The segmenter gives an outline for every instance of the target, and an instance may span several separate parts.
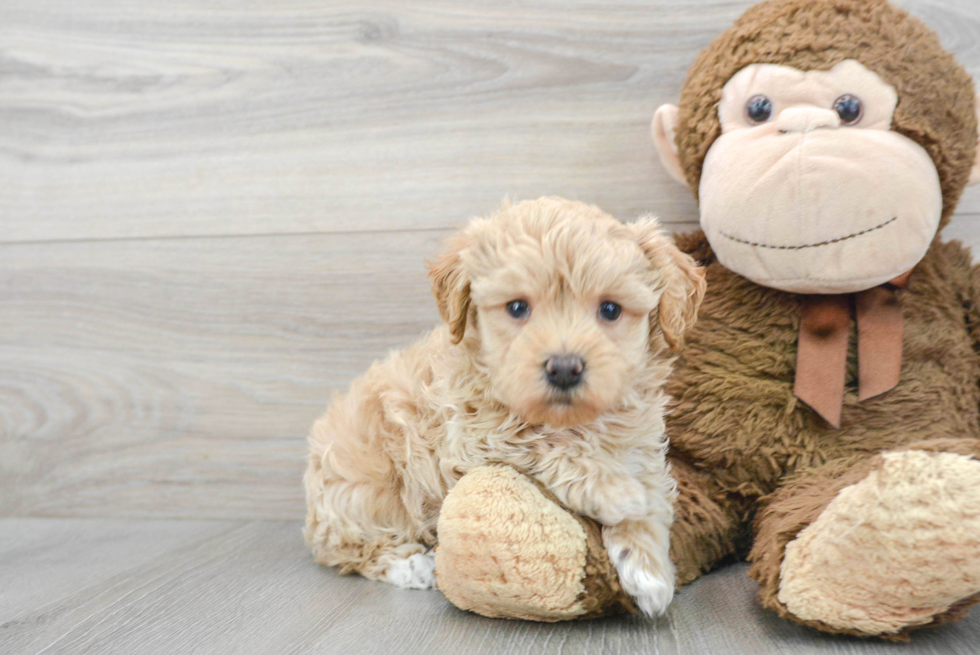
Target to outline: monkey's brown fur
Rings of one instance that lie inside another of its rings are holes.
[[[719,265],[702,233],[682,236],[678,244],[707,267],[708,293],[668,389],[677,400],[669,422],[674,473],[678,480],[680,494],[671,550],[681,584],[692,581],[727,557],[747,557],[754,563],[750,574],[760,583],[762,603],[786,617],[828,631],[861,634],[795,618],[778,599],[780,568],[787,544],[818,517],[842,488],[860,481],[881,464],[880,452],[912,449],[980,456],[980,273],[961,244],[936,241],[914,272],[902,300],[904,319],[904,353],[900,386],[878,397],[857,402],[857,359],[852,336],[841,430],[834,430],[793,395],[801,296],[758,286]],[[967,180],[975,155],[977,132],[973,84],[966,72],[944,51],[934,33],[906,12],[875,0],[772,0],[753,7],[698,57],[683,90],[676,141],[689,185],[697,192],[704,156],[721,131],[716,110],[722,87],[735,72],[752,63],[784,64],[803,70],[825,70],[846,59],[856,59],[896,88],[899,98],[892,128],[923,146],[932,157],[940,176],[944,201],[942,226],[948,222]],[[977,597],[966,598],[933,619],[933,625],[959,617]],[[906,639],[907,629],[885,638]]]
[[[843,487],[863,479],[878,463],[880,451],[910,449],[951,452],[980,457],[980,276],[967,251],[959,243],[935,244],[915,271],[903,300],[905,328],[901,385],[886,394],[858,403],[856,394],[857,360],[853,337],[848,359],[847,387],[841,430],[835,430],[793,396],[800,296],[757,286],[716,263],[701,233],[679,237],[679,245],[707,267],[708,293],[668,389],[677,400],[669,422],[672,471],[678,481],[679,496],[671,546],[679,584],[687,584],[729,556],[753,560],[752,576],[760,583],[763,603],[783,615],[790,616],[776,598],[783,548],[817,517]]]
[[[780,64],[803,70],[827,70],[847,59],[856,59],[896,89],[899,99],[891,128],[919,144],[930,154],[940,174],[943,197],[943,226],[948,221],[966,183],[974,159],[977,124],[973,81],[943,47],[935,33],[921,21],[882,0],[771,0],[752,7],[700,54],[690,71],[681,94],[677,143],[689,186],[697,196],[704,156],[721,131],[716,108],[724,85],[736,72],[750,64]]]

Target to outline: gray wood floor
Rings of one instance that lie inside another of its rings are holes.
[[[761,609],[755,599],[756,586],[746,578],[744,564],[724,568],[682,590],[666,616],[656,620],[626,617],[553,625],[488,619],[456,610],[436,591],[401,590],[316,566],[306,551],[297,522],[80,520],[76,519],[0,519],[0,562],[4,562],[0,598],[0,652],[11,655],[46,653],[84,654],[299,653],[425,653],[429,654],[492,653],[642,653],[652,655],[802,655],[806,654],[873,655],[892,653],[942,655],[975,654],[980,640],[980,614],[965,622],[918,634],[909,646],[822,635],[786,622]]]
[[[404,650],[502,652],[887,652],[893,646],[822,637],[760,613],[742,569],[726,569],[684,591],[668,618],[658,622],[623,619],[553,627],[491,621],[454,611],[437,593],[403,592],[316,568],[303,547],[295,522],[304,514],[301,483],[306,430],[328,399],[375,359],[417,337],[438,320],[422,267],[454,225],[493,209],[502,198],[558,194],[593,202],[624,219],[653,211],[675,230],[693,229],[698,214],[690,195],[661,171],[649,140],[648,122],[658,104],[675,101],[687,68],[700,50],[752,2],[748,0],[530,0],[517,2],[438,0],[117,1],[3,0],[0,4],[0,652],[343,652]],[[975,0],[903,0],[899,3],[928,21],[976,79],[980,79],[980,4]],[[976,652],[980,628],[976,619],[923,636],[910,652]],[[980,189],[968,190],[946,235],[980,247]]]

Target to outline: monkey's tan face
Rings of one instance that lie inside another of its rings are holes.
[[[924,255],[938,227],[942,209],[941,183],[931,158],[921,146],[890,128],[897,98],[894,88],[856,61],[848,60],[827,71],[803,72],[787,66],[754,64],[738,72],[723,88],[719,111],[722,133],[706,154],[700,185],[701,225],[722,265],[762,285],[797,293],[841,293],[866,289],[888,281],[910,270]]]

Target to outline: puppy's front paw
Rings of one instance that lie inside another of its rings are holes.
[[[657,573],[649,567],[645,567],[637,553],[629,548],[614,543],[607,546],[607,551],[617,571],[620,583],[626,593],[633,598],[644,615],[651,617],[659,616],[664,613],[672,600],[675,586],[674,569],[669,561]]]
[[[404,589],[429,589],[435,587],[435,563],[434,554],[428,553],[417,553],[405,558],[392,560],[385,575],[385,581]]]
[[[605,525],[615,525],[628,520],[640,520],[646,517],[648,510],[646,495],[646,490],[637,480],[630,479],[604,487],[603,492],[596,494],[596,506],[592,516],[601,523]]]

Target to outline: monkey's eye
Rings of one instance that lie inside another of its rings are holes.
[[[510,316],[516,319],[522,319],[527,317],[530,313],[530,307],[527,301],[521,300],[514,300],[506,304],[506,310]]]
[[[618,319],[621,313],[622,309],[620,305],[611,301],[605,301],[599,304],[598,316],[605,321],[612,322]]]
[[[773,106],[771,100],[763,94],[753,96],[749,99],[746,105],[746,115],[751,122],[759,124],[764,123],[769,120],[772,115]]]
[[[839,97],[834,103],[833,108],[838,114],[843,125],[853,125],[860,121],[863,114],[863,105],[860,99],[850,94],[846,94]]]

